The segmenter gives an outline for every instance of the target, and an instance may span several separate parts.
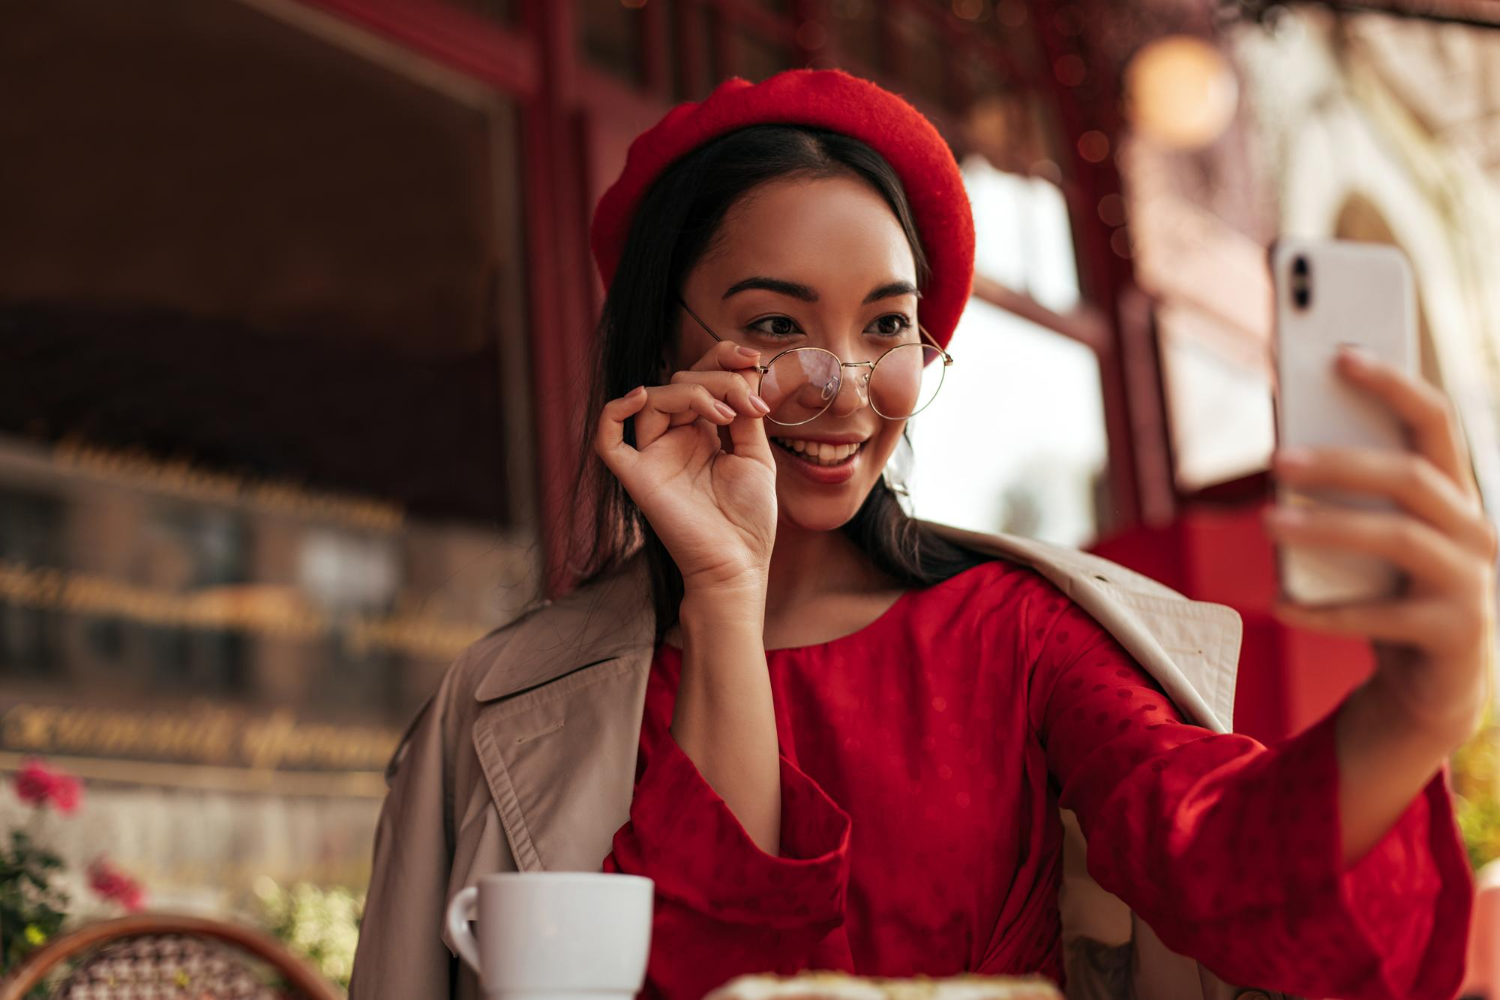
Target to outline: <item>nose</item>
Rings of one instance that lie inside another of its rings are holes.
[[[847,367],[842,370],[842,377],[836,394],[829,404],[827,412],[836,417],[850,416],[868,403],[868,377],[870,369],[866,367]]]

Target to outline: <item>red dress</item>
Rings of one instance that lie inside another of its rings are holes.
[[[658,893],[646,997],[693,1000],[739,973],[823,968],[886,976],[1039,973],[1061,980],[1059,805],[1075,810],[1089,842],[1088,868],[1099,883],[1129,903],[1174,950],[1192,955],[1229,981],[1316,997],[1451,999],[1461,974],[1473,888],[1443,774],[1435,778],[1370,854],[1345,871],[1341,863],[1333,716],[1277,748],[1186,724],[1160,688],[1108,632],[1034,570],[996,560],[902,597],[870,626],[829,642],[767,653],[782,760],[781,857],[761,852],[669,734],[682,651],[659,647],[648,685],[631,819],[617,834],[604,869],[652,876]]]

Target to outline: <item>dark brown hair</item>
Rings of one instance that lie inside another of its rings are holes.
[[[581,460],[574,495],[589,503],[589,523],[571,537],[569,568],[586,583],[613,570],[642,547],[647,561],[658,639],[677,621],[684,583],[674,561],[636,505],[593,450],[593,434],[602,405],[639,385],[659,382],[662,359],[670,355],[678,325],[678,292],[688,273],[713,246],[726,213],[745,194],[768,181],[791,176],[822,177],[850,175],[865,181],[884,198],[903,228],[915,260],[919,286],[925,285],[931,271],[900,179],[886,161],[868,145],[839,133],[804,126],[756,125],[718,137],[678,160],[653,183],[637,208],[598,324],[592,367],[592,391],[582,434]],[[882,570],[908,587],[927,587],[991,558],[950,543],[907,515],[883,477],[879,478],[855,515],[839,529]],[[627,424],[626,441],[633,442],[633,425]]]

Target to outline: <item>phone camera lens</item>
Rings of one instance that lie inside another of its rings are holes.
[[[1311,287],[1312,283],[1310,262],[1304,255],[1299,255],[1293,259],[1291,270],[1291,278],[1289,283],[1292,301],[1297,309],[1304,310],[1309,307],[1311,299]]]

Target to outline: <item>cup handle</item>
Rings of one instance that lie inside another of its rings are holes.
[[[471,930],[470,922],[475,918],[478,895],[478,886],[471,886],[462,890],[452,898],[447,910],[446,924],[449,935],[460,955],[476,972],[483,975],[476,941]]]

